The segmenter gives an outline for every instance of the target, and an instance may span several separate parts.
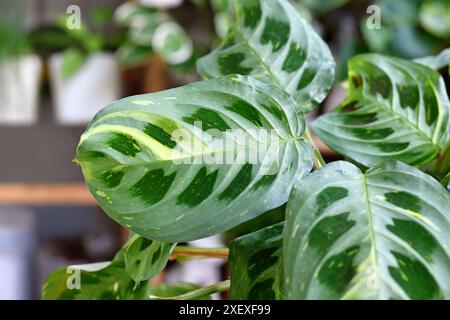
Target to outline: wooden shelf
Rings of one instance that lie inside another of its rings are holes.
[[[69,205],[92,206],[97,204],[84,183],[47,183],[43,184],[15,183],[0,183],[0,205],[18,205],[47,206]]]

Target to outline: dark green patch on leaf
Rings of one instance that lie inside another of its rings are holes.
[[[242,10],[244,18],[244,26],[247,27],[251,28],[255,28],[259,21],[260,21],[262,14],[261,8],[259,2],[255,2],[251,4],[253,5],[248,5],[242,6]]]
[[[239,51],[235,53],[227,53],[219,56],[218,60],[218,64],[221,74],[225,75],[236,74],[245,75],[249,75],[253,69],[247,68],[240,64],[245,60],[245,55]]]
[[[324,253],[335,241],[350,229],[357,223],[352,220],[348,220],[349,212],[339,214],[324,218],[317,223],[309,233],[309,245],[313,248],[317,250],[320,254]]]
[[[416,85],[402,86],[404,85],[397,85],[397,89],[399,96],[401,108],[409,108],[415,111],[419,104],[420,95],[418,86]]]
[[[265,45],[271,43],[273,52],[277,52],[279,50],[285,45],[289,38],[290,28],[289,24],[283,21],[275,19],[268,17],[266,20],[263,32],[260,39],[261,44]]]
[[[427,124],[430,125],[434,124],[437,120],[439,116],[439,109],[438,102],[435,90],[427,81],[425,84],[426,89],[423,94],[424,95],[425,107],[425,116]]]
[[[376,143],[375,146],[380,150],[384,152],[393,152],[391,153],[399,152],[405,149],[409,146],[409,142],[397,143],[391,143],[379,142],[381,143]]]
[[[120,184],[122,177],[123,179],[124,173],[125,172],[121,171],[110,170],[101,175],[101,179],[102,181],[107,187],[112,188],[113,188]]]
[[[133,196],[142,199],[146,204],[151,205],[156,203],[163,199],[173,182],[175,178],[176,172],[166,176],[163,169],[155,169],[157,170],[152,170],[146,173],[135,185],[131,187],[130,192]]]
[[[423,207],[422,205],[422,201],[416,196],[410,193],[402,191],[398,191],[400,192],[392,192],[386,193],[384,194],[386,201],[393,204],[406,210],[410,210],[419,214]]]
[[[107,143],[108,146],[126,156],[134,157],[135,155],[141,151],[141,149],[135,139],[127,135],[123,134],[115,133],[110,134],[113,136]]]
[[[343,121],[344,124],[349,125],[364,125],[372,123],[376,121],[377,119],[377,114],[378,113],[374,112],[373,113],[359,114],[346,114],[342,117]]]
[[[211,110],[200,108],[192,115],[183,117],[183,121],[192,125],[196,122],[201,122],[202,130],[205,131],[212,129],[216,129],[223,132],[231,128],[229,126],[217,112]]]
[[[375,95],[380,94],[383,98],[387,99],[390,97],[392,89],[392,85],[390,80],[388,76],[387,75],[383,73],[376,76],[370,79],[369,84],[369,90],[371,94]]]
[[[258,110],[252,105],[245,101],[245,100],[240,99],[233,102],[234,103],[230,106],[226,106],[225,109],[226,109],[240,115],[255,125],[262,128],[262,124]]]
[[[325,210],[326,209],[334,203],[348,196],[348,190],[344,188],[340,187],[328,187],[324,189],[318,194],[318,195],[316,199],[316,205],[317,215],[321,215]]]
[[[325,261],[318,274],[319,281],[333,291],[337,293],[342,293],[347,287],[354,276],[356,271],[353,261],[360,247],[354,246],[345,250],[340,253],[329,258]]]
[[[265,175],[260,178],[254,185],[252,188],[252,190],[257,190],[266,186],[268,186],[272,184],[275,180],[277,176],[276,174],[272,175]]]
[[[388,137],[394,133],[394,130],[391,128],[382,128],[378,129],[368,128],[351,128],[350,131],[354,136],[365,140],[377,140],[384,139]]]
[[[227,187],[219,196],[219,200],[227,200],[231,201],[240,195],[246,188],[250,184],[252,176],[252,164],[246,163],[240,170],[236,175],[232,181]]]
[[[280,120],[284,120],[286,119],[285,114],[282,108],[277,102],[272,99],[268,99],[270,100],[266,103],[265,101],[264,103],[262,102],[259,103],[261,107],[262,107]]]
[[[393,224],[387,226],[387,229],[396,235],[417,251],[423,258],[429,262],[433,261],[432,260],[432,255],[434,250],[439,246],[436,240],[433,236],[428,230],[418,223],[414,221],[397,219],[393,219]]]
[[[436,281],[425,266],[420,261],[414,260],[402,254],[395,252],[391,252],[397,260],[398,267],[389,267],[389,272],[410,298],[416,300],[421,300],[442,299],[442,294]]]
[[[177,204],[185,204],[191,207],[195,207],[208,197],[212,193],[218,174],[218,169],[207,175],[207,167],[202,167],[191,182],[182,193],[178,196],[177,200]]]
[[[149,123],[145,126],[144,131],[144,133],[150,136],[161,143],[162,144],[168,147],[173,149],[176,145],[176,141],[173,140],[170,134],[169,134],[161,128],[153,124]]]
[[[290,47],[288,54],[283,64],[282,69],[283,70],[290,73],[293,72],[297,71],[303,64],[304,63],[306,58],[306,54],[303,48],[297,43],[293,42]]]
[[[317,70],[313,67],[306,67],[302,74],[302,75],[299,82],[297,86],[297,90],[299,90],[303,89],[309,85],[314,79],[316,75]]]

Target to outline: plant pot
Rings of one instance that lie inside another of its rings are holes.
[[[59,123],[73,125],[88,123],[100,109],[120,98],[121,92],[119,67],[115,55],[108,53],[99,53],[90,55],[82,67],[73,75],[68,78],[63,78],[62,71],[63,55],[58,53],[51,56],[49,62],[49,67],[54,106],[56,111],[56,117]]]
[[[0,105],[0,125],[4,124],[17,125],[34,124],[37,119],[38,97],[39,83],[42,66],[42,60],[36,55],[29,54],[16,58],[12,58],[6,61],[0,63],[0,94],[2,98],[2,102]]]

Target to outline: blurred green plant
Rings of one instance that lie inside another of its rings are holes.
[[[0,23],[0,64],[6,60],[26,54],[31,52],[31,45],[28,40],[27,33],[16,27],[5,23]]]
[[[153,54],[158,54],[170,65],[181,65],[189,61],[194,53],[193,42],[181,26],[171,15],[164,11],[159,9],[148,7],[135,3],[128,2],[118,7],[114,15],[115,19],[119,24],[127,29],[125,41],[118,50],[119,62],[125,66],[131,66],[139,64],[145,61]]]
[[[65,79],[69,78],[82,68],[89,56],[95,53],[103,51],[114,51],[123,40],[123,35],[119,33],[111,35],[107,35],[99,31],[105,24],[112,20],[112,10],[106,7],[99,7],[92,10],[89,20],[90,28],[87,23],[82,23],[81,28],[67,29],[67,22],[68,16],[64,14],[57,16],[53,25],[45,26],[30,33],[30,40],[36,51],[42,54],[49,54],[57,52],[62,52],[63,56],[62,71],[62,75]]]
[[[368,17],[364,17],[361,21],[361,31],[370,51],[379,52],[396,55],[406,58],[415,58],[423,56],[435,54],[441,50],[449,46],[450,42],[450,12],[450,1],[446,0],[442,1],[426,0],[379,0],[374,3],[380,7],[381,19],[381,29],[368,29],[366,22]]]

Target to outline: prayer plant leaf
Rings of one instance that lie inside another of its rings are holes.
[[[222,78],[200,82],[161,92],[130,97],[117,101],[98,113],[82,136],[77,152],[76,161],[81,166],[87,185],[99,204],[111,218],[141,236],[165,242],[180,242],[198,239],[223,232],[286,202],[292,185],[311,170],[313,159],[312,148],[303,138],[305,123],[302,115],[297,115],[294,103],[286,93],[277,87],[260,82],[251,78],[233,75]]]
[[[428,163],[437,157],[445,142],[449,125],[449,101],[443,80],[437,72],[423,65],[409,61],[375,54],[364,54],[352,58],[349,63],[349,90],[347,100],[334,111],[318,118],[312,125],[313,130],[321,140],[336,151],[368,167],[385,160],[398,160],[413,165]]]
[[[144,300],[148,299],[148,285],[145,281],[136,285],[134,281],[127,273],[125,269],[125,261],[124,252],[121,250],[111,262],[89,264],[85,265],[77,265],[59,269],[50,274],[45,283],[42,290],[42,298],[48,300]]]
[[[165,267],[168,261],[170,254],[177,244],[171,243],[166,243],[148,239],[137,235],[132,235],[128,241],[124,249],[125,251],[125,263],[126,271],[133,280],[138,283],[152,278],[160,273]]]
[[[283,230],[283,222],[273,225],[235,239],[231,244],[229,261],[231,272],[231,279],[230,298],[237,300],[269,300],[282,299],[282,261],[281,261]]]
[[[355,166],[347,162],[335,162],[305,177],[293,190],[288,204],[283,244],[284,270],[284,292],[287,299],[450,299],[450,193],[439,183],[430,176],[408,165],[398,162],[386,162],[363,173]]]
[[[325,98],[333,82],[335,70],[335,63],[328,47],[310,25],[303,19],[295,8],[286,0],[236,0],[236,22],[220,47],[198,61],[198,70],[205,78],[213,78],[230,74],[236,74],[249,75],[260,80],[275,84],[290,94],[296,102],[300,110],[310,111]]]

